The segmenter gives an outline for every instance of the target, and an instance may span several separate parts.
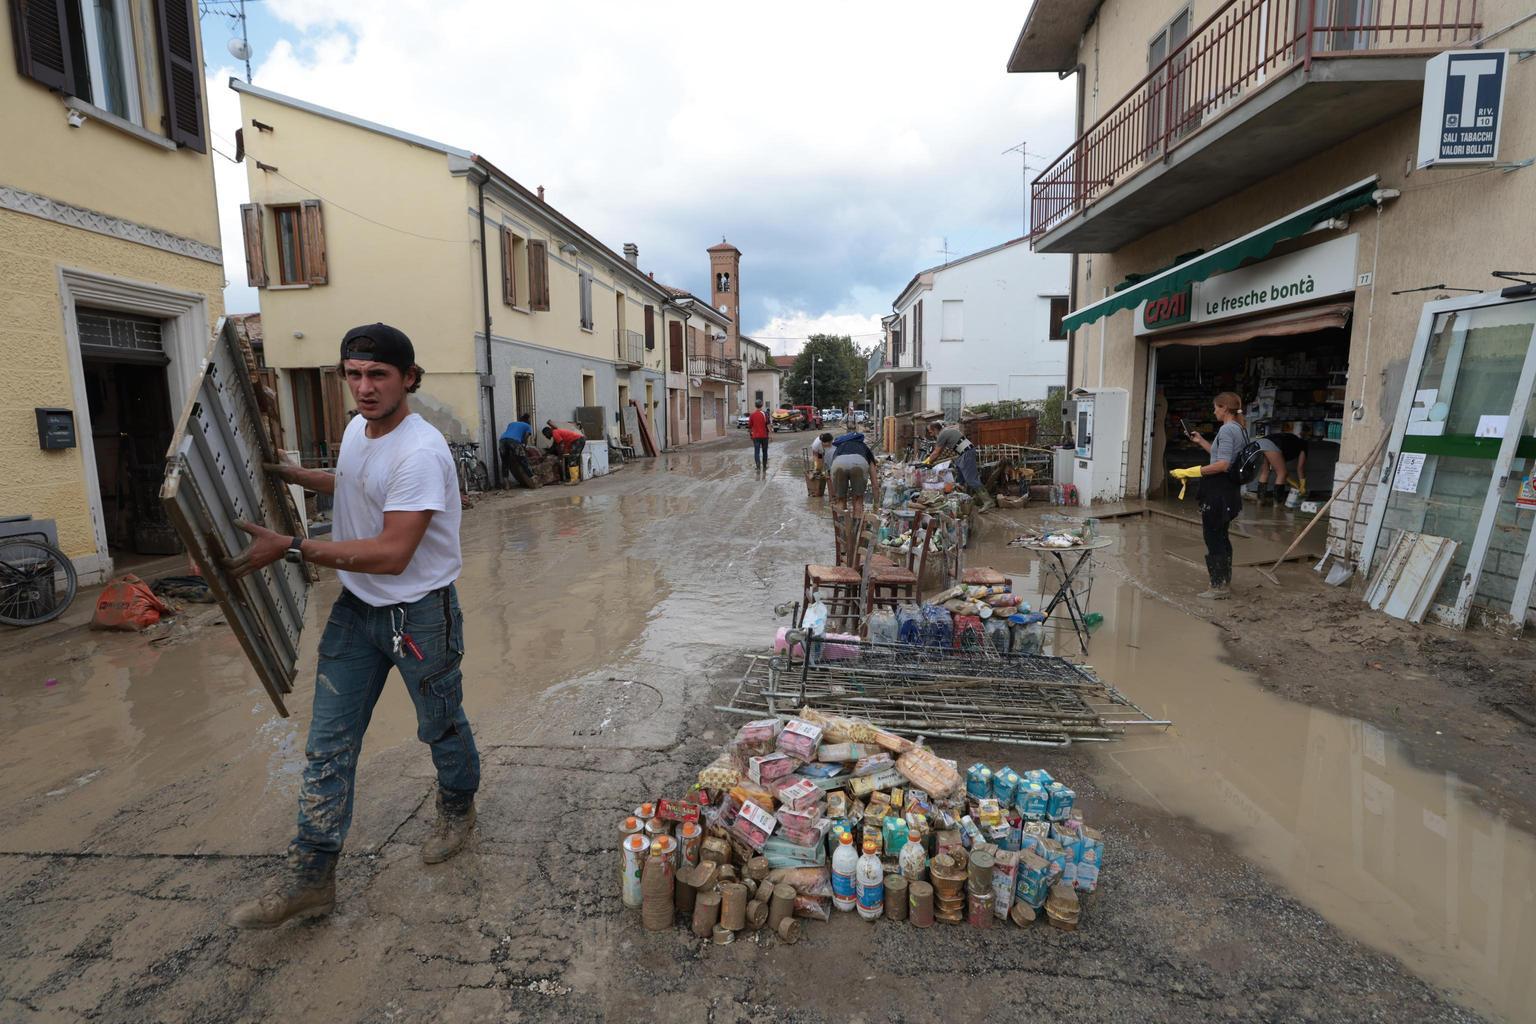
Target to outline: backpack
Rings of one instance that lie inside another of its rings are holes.
[[[1245,485],[1253,481],[1266,457],[1264,451],[1257,440],[1249,438],[1245,430],[1243,434],[1245,442],[1228,467],[1227,472],[1238,485]]]

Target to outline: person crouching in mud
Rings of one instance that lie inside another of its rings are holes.
[[[408,336],[392,326],[374,324],[349,330],[341,344],[341,368],[360,414],[345,429],[335,473],[286,465],[265,467],[275,476],[313,491],[335,495],[333,541],[287,537],[250,523],[237,524],[254,539],[227,567],[238,578],[282,559],[334,567],[344,589],[333,606],[322,637],[299,802],[297,835],[288,849],[288,865],[267,893],[234,909],[229,922],[237,928],[272,928],[291,919],[328,914],[335,905],[335,869],[352,817],[356,769],[366,728],[392,668],[399,672],[415,707],[419,739],[428,745],[437,771],[436,826],[419,854],[427,865],[444,861],[462,849],[475,822],[475,796],[480,780],[480,760],[462,702],[463,621],[454,585],[462,566],[459,530],[461,514],[455,466],[443,434],[410,410],[408,395],[418,389],[423,374]]]
[[[1197,596],[1204,600],[1224,600],[1229,598],[1233,563],[1233,548],[1229,535],[1230,524],[1241,513],[1242,503],[1240,483],[1229,470],[1247,443],[1246,426],[1241,397],[1234,393],[1224,391],[1213,400],[1213,413],[1220,426],[1213,441],[1208,441],[1196,431],[1189,431],[1188,438],[1210,453],[1208,465],[1173,469],[1170,474],[1179,480],[1199,479],[1199,506],[1207,552],[1205,557],[1211,587]]]

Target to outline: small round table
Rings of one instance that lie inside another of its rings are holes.
[[[1064,604],[1082,648],[1086,652],[1088,641],[1088,627],[1085,621],[1085,614],[1073,585],[1075,577],[1089,564],[1094,552],[1109,546],[1114,542],[1109,538],[1100,537],[1091,542],[1070,547],[1058,547],[1035,543],[1017,543],[1012,546],[1055,558],[1062,571],[1062,581],[1050,601],[1042,611],[1048,620],[1056,606]],[[1069,561],[1068,556],[1077,554],[1077,559]]]

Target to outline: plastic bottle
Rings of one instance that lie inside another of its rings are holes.
[[[856,869],[856,888],[858,913],[865,921],[875,921],[884,914],[884,870],[873,839],[867,839],[864,844],[864,854],[858,858]]]
[[[899,630],[896,612],[889,608],[878,608],[871,611],[867,619],[867,635],[869,643],[894,645],[899,642]]]
[[[852,834],[845,832],[840,839],[838,847],[832,858],[832,882],[834,907],[840,911],[852,911],[858,903],[855,877],[859,860],[858,855],[854,848]]]
[[[909,881],[926,881],[927,871],[927,854],[918,834],[910,832],[906,844],[900,849],[898,860],[901,875]]]

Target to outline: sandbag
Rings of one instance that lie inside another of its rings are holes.
[[[174,610],[160,599],[147,584],[135,575],[129,574],[112,580],[99,596],[91,628],[110,630],[138,631],[156,624],[164,616],[174,615]]]

